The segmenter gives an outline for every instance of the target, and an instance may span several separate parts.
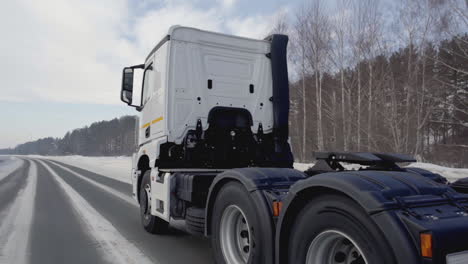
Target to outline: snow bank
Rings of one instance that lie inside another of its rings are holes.
[[[429,163],[415,162],[417,163],[412,163],[407,167],[414,167],[424,169],[441,175],[446,178],[451,182],[455,181],[462,178],[468,178],[468,168],[455,168],[445,167]],[[314,165],[313,163],[295,163],[294,168],[302,171],[306,170]],[[347,169],[352,169],[357,170],[362,165],[352,164],[346,164],[343,166]]]
[[[20,159],[10,156],[0,156],[0,180],[2,179],[17,169],[22,165],[24,161]]]
[[[308,169],[314,165],[313,163],[294,163],[294,165],[293,165],[295,169],[302,171],[304,171]]]
[[[130,157],[121,156],[119,157],[96,157],[74,156],[35,156],[33,157],[44,158],[59,161],[67,164],[85,169],[111,178],[131,184],[131,180],[130,178],[132,162]],[[442,175],[451,181],[455,181],[458,179],[468,177],[468,168],[452,168],[440,166],[434,164],[417,162],[409,165],[409,167],[416,167],[428,170]],[[294,163],[294,168],[299,170],[304,171],[313,166],[313,163]],[[348,169],[359,169],[360,165],[352,164],[345,164],[344,166]],[[0,166],[0,171],[2,167]]]
[[[72,156],[30,156],[32,157],[41,158],[59,161],[72,166],[79,167],[86,170],[124,182],[131,184],[131,172],[132,162],[131,157],[124,156],[114,157],[90,157],[74,155]]]
[[[408,166],[409,167],[415,167],[423,169],[425,169],[432,172],[437,173],[445,177],[450,181],[452,182],[462,178],[468,178],[468,168],[453,168],[445,167],[429,163],[416,162],[418,163],[413,163]]]

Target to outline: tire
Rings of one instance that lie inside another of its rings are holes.
[[[156,216],[151,215],[151,206],[150,201],[148,198],[148,190],[151,194],[150,170],[148,170],[144,173],[140,188],[140,211],[141,221],[144,228],[147,232],[154,234],[164,234],[168,232],[169,228],[169,223],[162,219]]]
[[[396,263],[393,254],[383,236],[376,225],[363,209],[353,201],[344,196],[340,195],[330,194],[311,200],[301,211],[293,224],[289,240],[288,257],[288,263],[293,264],[330,264],[340,263],[371,264],[375,263],[388,264]]]
[[[257,264],[261,263],[261,243],[255,233],[259,229],[259,218],[256,212],[253,201],[246,189],[240,184],[236,182],[232,182],[223,186],[216,198],[211,218],[212,227],[211,240],[215,261],[218,264],[241,264],[246,263],[253,264]],[[237,243],[233,242],[229,248],[227,241],[239,241],[235,239],[241,237],[242,242]],[[231,240],[230,240],[228,234],[238,234]],[[229,219],[233,220],[230,223]]]
[[[203,208],[189,207],[186,212],[186,219],[185,217],[186,228],[188,232],[189,233],[193,235],[202,236],[204,235],[205,227],[205,211]]]

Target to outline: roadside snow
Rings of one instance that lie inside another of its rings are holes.
[[[294,168],[301,171],[304,171],[310,168],[315,164],[313,163],[294,163]],[[343,167],[348,170],[358,170],[362,167],[366,167],[358,164],[352,164],[342,163]]]
[[[415,167],[423,169],[425,169],[432,172],[437,173],[447,178],[450,182],[454,182],[455,181],[462,178],[468,178],[468,168],[450,168],[437,165],[429,163],[416,162],[409,165],[407,166],[410,167]]]
[[[132,162],[131,157],[124,156],[112,157],[90,157],[74,155],[72,156],[33,156],[33,157],[58,161],[63,163],[81,168],[111,178],[127,183],[131,184],[131,172]]]
[[[85,169],[107,177],[131,184],[131,180],[130,177],[132,164],[131,157],[122,156],[116,157],[96,157],[74,156],[35,156],[33,157],[59,161],[67,164]],[[455,181],[458,179],[468,177],[468,168],[450,168],[428,163],[416,162],[407,166],[410,167],[416,167],[428,170],[440,174],[445,177],[450,181]],[[294,163],[294,168],[301,171],[304,171],[313,166],[313,163]],[[360,165],[352,164],[347,164],[344,166],[348,169],[359,169]],[[1,178],[1,170],[2,166],[0,166],[0,180]],[[16,161],[20,161],[18,158]]]
[[[445,167],[429,163],[415,162],[417,163],[411,163],[406,167],[414,167],[424,169],[441,175],[446,178],[451,182],[455,181],[462,178],[468,178],[468,168],[455,168]],[[304,171],[313,166],[313,163],[295,163],[294,168],[299,170]],[[352,169],[356,170],[359,169],[360,165],[352,164],[347,164],[343,166],[347,169]]]
[[[293,165],[295,169],[302,171],[304,171],[308,169],[314,165],[313,163],[294,163],[294,165]]]
[[[0,180],[7,176],[17,169],[22,165],[24,161],[15,157],[9,156],[0,156]]]

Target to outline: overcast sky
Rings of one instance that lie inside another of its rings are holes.
[[[134,110],[123,105],[119,100],[121,69],[125,66],[142,63],[148,52],[166,33],[169,27],[177,24],[250,37],[263,38],[281,12],[289,12],[302,4],[303,0],[194,0],[190,1],[166,0],[16,0],[3,2],[0,11],[0,31],[1,35],[0,48],[0,148],[13,147],[17,144],[47,136],[62,137],[67,131],[90,124],[95,121],[111,119],[127,114],[137,114]]]

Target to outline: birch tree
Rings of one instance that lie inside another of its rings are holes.
[[[307,13],[307,17],[306,21],[307,29],[305,37],[306,39],[307,48],[306,57],[311,67],[314,76],[316,96],[315,100],[317,115],[316,121],[317,141],[317,150],[324,150],[323,118],[323,107],[322,74],[325,70],[326,67],[331,40],[330,35],[331,29],[329,20],[323,7],[322,0],[313,0],[310,8]]]
[[[308,95],[306,87],[306,79],[308,72],[309,68],[306,60],[308,51],[307,47],[308,27],[307,28],[309,16],[306,11],[306,7],[304,6],[296,13],[296,20],[294,25],[294,29],[293,36],[294,37],[293,46],[294,61],[299,65],[299,70],[301,78],[300,83],[301,88],[302,108],[302,119],[301,156],[304,162],[307,158],[307,127],[308,123],[307,104],[307,99]]]
[[[347,59],[348,55],[346,49],[347,40],[348,36],[347,31],[350,20],[350,0],[340,0],[337,5],[336,12],[336,16],[334,17],[332,29],[335,36],[335,39],[333,47],[331,51],[332,56],[331,57],[334,66],[338,69],[340,81],[340,101],[341,127],[343,142],[343,148],[345,151],[349,150],[349,140],[350,138],[348,126],[349,121],[348,114],[348,108],[346,102],[348,92],[345,86],[345,69],[347,66]]]

